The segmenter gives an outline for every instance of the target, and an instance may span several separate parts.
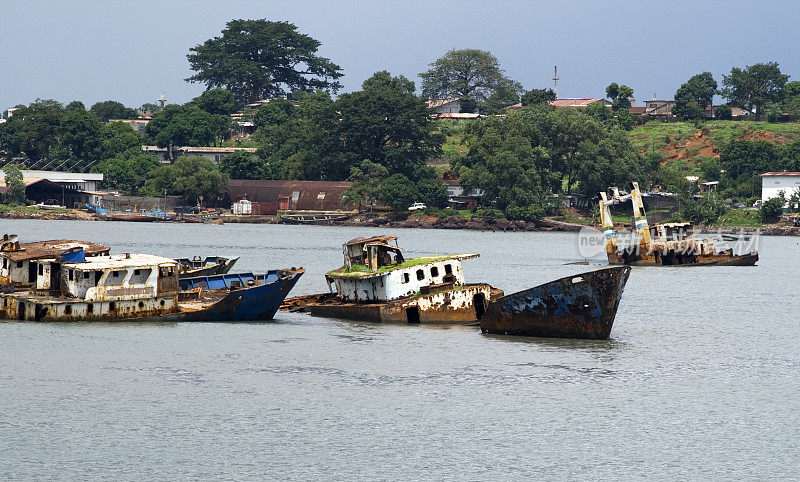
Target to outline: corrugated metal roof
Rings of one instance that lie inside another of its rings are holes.
[[[342,203],[342,195],[353,183],[342,181],[298,181],[276,180],[238,180],[234,179],[229,181],[230,199],[238,199],[245,198],[253,202],[279,203],[281,198],[289,198],[289,210],[314,210],[325,211],[348,210],[353,209],[354,205],[346,205]]]
[[[110,269],[135,268],[151,266],[168,265],[177,265],[178,263],[174,259],[148,254],[121,254],[123,255],[101,256],[86,258],[86,262],[72,263],[63,263],[63,267],[84,271],[89,270]]]
[[[20,251],[10,251],[2,252],[2,255],[15,262],[33,259],[53,258],[69,249],[77,247],[83,247],[85,254],[91,256],[110,252],[109,247],[95,243],[83,241],[61,239],[26,243],[20,243]]]
[[[429,99],[425,102],[429,108],[436,108],[450,103],[455,102],[460,100],[460,98],[445,98],[443,99]]]
[[[768,172],[760,175],[763,176],[800,176],[800,172],[791,172],[785,171],[787,172]]]

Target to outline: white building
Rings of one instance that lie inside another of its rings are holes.
[[[787,199],[794,193],[800,190],[800,172],[769,172],[761,175],[762,181],[762,202],[772,198],[779,197],[782,191]]]
[[[444,99],[429,99],[426,103],[428,107],[435,110],[437,114],[455,114],[460,113],[462,107],[460,98],[446,98]]]
[[[44,179],[58,184],[70,190],[81,191],[97,191],[97,183],[104,179],[103,173],[79,173],[56,171],[26,170],[21,170],[24,181],[27,185],[33,181]],[[1,185],[5,185],[5,172],[0,170],[0,175]]]
[[[207,158],[218,165],[224,157],[230,154],[241,151],[252,154],[256,154],[257,148],[227,147],[187,147],[177,147],[173,148],[173,155],[176,159],[181,156],[201,156]],[[169,152],[167,148],[161,148],[157,146],[141,146],[144,152],[156,155],[162,163],[171,163],[169,156]]]

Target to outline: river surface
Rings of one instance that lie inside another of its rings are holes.
[[[0,323],[0,479],[366,479],[370,480],[583,479],[756,479],[797,477],[800,457],[800,299],[796,296],[800,274],[799,238],[762,237],[758,267],[633,268],[609,341],[579,341],[482,335],[476,328],[369,324],[279,312],[274,322],[251,324],[195,323]],[[254,270],[303,265],[308,270],[291,294],[325,292],[324,272],[342,264],[341,243],[358,235],[395,234],[409,256],[477,251],[482,257],[464,262],[467,280],[488,282],[510,292],[600,266],[564,265],[578,259],[576,233],[505,233],[429,230],[263,225],[195,225],[1,219],[0,232],[18,233],[22,242],[58,238],[87,239],[112,246],[112,253],[144,252],[174,257],[215,254],[242,257],[235,269]]]

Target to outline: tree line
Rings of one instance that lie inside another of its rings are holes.
[[[382,70],[363,82],[361,90],[337,95],[343,69],[317,52],[322,43],[301,32],[291,23],[262,20],[231,20],[220,35],[190,49],[187,59],[195,74],[185,80],[204,84],[207,90],[188,103],[160,108],[149,103],[141,107],[153,114],[143,137],[122,123],[105,123],[110,119],[136,117],[137,111],[114,101],[99,102],[87,110],[79,101],[65,105],[45,99],[20,107],[0,128],[0,152],[8,162],[21,159],[28,167],[104,172],[106,180],[103,187],[131,194],[180,194],[192,199],[210,195],[229,178],[322,180],[351,180],[354,184],[347,196],[351,201],[368,204],[380,201],[401,208],[411,200],[442,207],[446,202],[446,191],[428,161],[442,157],[448,126],[433,120],[424,100],[431,98],[460,98],[463,112],[498,113],[511,104],[521,103],[523,109],[463,126],[461,142],[467,153],[450,159],[450,168],[466,188],[485,191],[484,203],[520,219],[536,219],[552,207],[551,194],[576,191],[590,196],[610,185],[626,183],[633,179],[673,186],[673,173],[663,169],[656,153],[639,154],[631,145],[625,132],[633,127],[630,105],[634,89],[612,81],[604,91],[611,102],[610,109],[599,103],[584,109],[554,109],[547,104],[556,98],[552,89],[526,89],[506,75],[495,55],[478,49],[453,49],[431,63],[427,71],[420,73],[422,97],[411,80]],[[708,71],[693,76],[676,91],[674,114],[688,118],[702,118],[715,93],[724,96],[731,104],[774,119],[774,112],[800,111],[800,82],[791,82],[775,62],[732,69],[719,86]],[[232,125],[230,114],[243,109],[256,128],[250,144],[258,148],[256,155],[240,152],[225,157],[219,166],[196,159],[175,159],[174,147],[227,144]],[[174,163],[163,167],[154,156],[141,152],[143,143],[165,148]],[[728,189],[743,193],[742,181],[730,174],[722,177]],[[734,156],[723,153],[718,165],[739,173]],[[253,110],[245,106],[261,98],[271,101]],[[717,106],[717,117],[726,116],[726,108]]]

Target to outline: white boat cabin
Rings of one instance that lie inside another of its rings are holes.
[[[84,257],[89,258],[96,256],[107,256],[111,248],[95,243],[72,240],[55,240],[26,243],[19,243],[15,235],[4,235],[0,242],[0,285],[12,285],[18,287],[25,287],[43,290],[59,290],[61,256],[67,253],[82,249]]]
[[[345,264],[341,269],[329,272],[326,276],[330,288],[341,300],[367,302],[389,301],[415,295],[434,286],[439,287],[448,285],[457,286],[463,285],[465,281],[461,260],[479,256],[475,254],[461,254],[442,256],[429,256],[405,260],[394,236],[379,236],[371,238],[358,238],[345,243],[343,248]]]

